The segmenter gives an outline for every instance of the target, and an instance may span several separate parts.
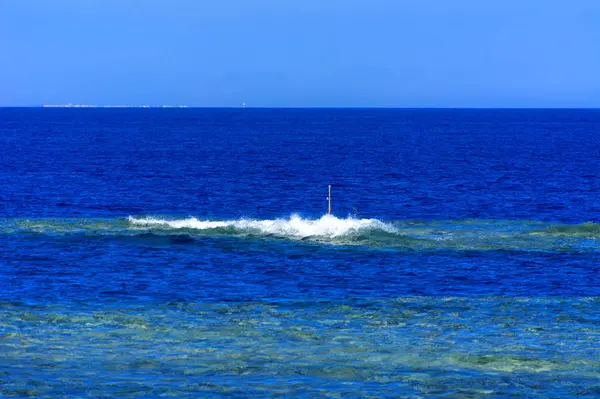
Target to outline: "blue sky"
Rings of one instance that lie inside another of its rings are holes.
[[[191,106],[237,106],[244,100],[249,106],[484,107],[600,107],[600,1],[596,0],[301,0],[137,0],[0,0],[0,106],[35,105],[46,103],[139,104],[187,104]]]

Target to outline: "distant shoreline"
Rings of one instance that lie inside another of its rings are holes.
[[[160,105],[156,106],[152,105],[100,105],[78,104],[44,104],[40,107],[45,108],[188,108],[188,105]]]

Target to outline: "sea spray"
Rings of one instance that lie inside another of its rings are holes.
[[[154,227],[178,229],[184,229],[207,230],[221,228],[233,228],[240,232],[254,232],[291,238],[321,237],[326,238],[340,237],[365,231],[377,230],[393,234],[398,232],[394,226],[376,219],[358,219],[351,217],[343,219],[330,215],[325,215],[318,219],[304,219],[295,213],[287,219],[258,220],[252,219],[243,219],[223,221],[212,221],[200,220],[194,217],[172,220],[149,217],[142,218],[128,217],[129,222],[135,226]]]

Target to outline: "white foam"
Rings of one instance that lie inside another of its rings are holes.
[[[341,219],[331,215],[325,215],[318,219],[306,219],[297,215],[293,215],[287,219],[260,220],[243,219],[220,221],[212,221],[200,220],[194,217],[172,220],[149,217],[139,218],[129,217],[129,222],[136,226],[175,229],[186,229],[207,230],[219,228],[232,228],[244,232],[257,232],[263,234],[269,234],[287,237],[301,238],[308,237],[338,237],[358,232],[362,230],[380,230],[396,234],[396,229],[392,226],[376,219],[358,219],[350,217]]]

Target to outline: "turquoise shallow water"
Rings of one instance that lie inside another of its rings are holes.
[[[598,298],[472,297],[403,297],[391,299],[350,299],[335,302],[310,300],[203,303],[184,302],[158,303],[88,302],[38,305],[4,302],[0,306],[0,394],[7,396],[67,397],[324,397],[446,397],[450,398],[527,397],[598,397],[600,393],[600,303]]]

